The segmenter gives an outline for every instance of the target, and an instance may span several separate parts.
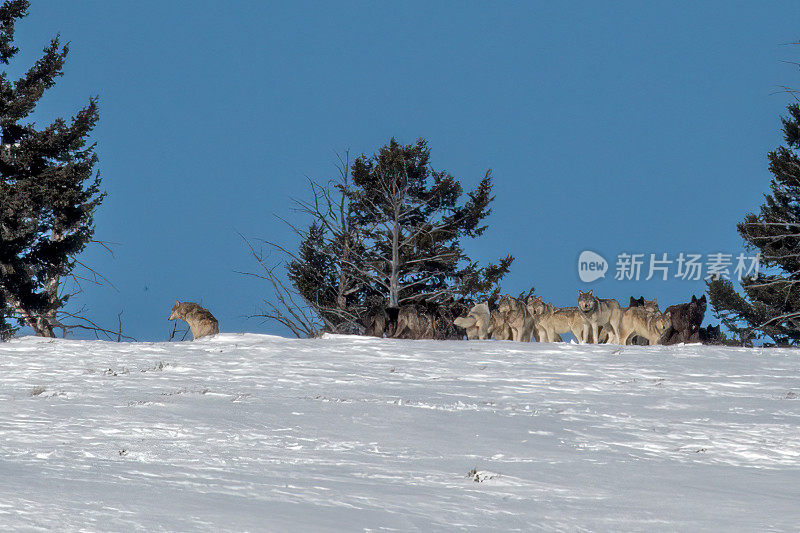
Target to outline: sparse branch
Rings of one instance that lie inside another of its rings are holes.
[[[107,285],[111,287],[116,291],[119,292],[119,289],[106,277],[84,263],[82,261],[75,259],[75,263],[90,272],[92,276],[92,283],[99,285]]]
[[[109,340],[115,340],[120,341],[123,339],[131,341],[137,341],[134,337],[122,334],[122,323],[121,319],[122,311],[118,315],[118,328],[116,331],[101,327],[96,323],[81,314],[64,311],[59,311],[57,317],[66,317],[79,321],[78,323],[66,324],[59,318],[57,320],[54,325],[65,333],[74,329],[78,329],[92,331],[99,340],[101,334]]]
[[[95,239],[91,239],[89,242],[100,245],[102,247],[114,258],[114,252],[111,246],[119,245],[120,243]]]
[[[277,304],[269,300],[263,301],[267,308],[264,312],[252,315],[252,317],[260,317],[277,321],[289,329],[298,337],[313,337],[321,330],[321,326],[311,313],[307,306],[301,305],[295,300],[292,292],[275,273],[277,265],[271,266],[267,265],[262,254],[257,252],[250,241],[239,232],[239,235],[249,248],[251,255],[262,268],[262,273],[237,272],[244,275],[252,276],[267,281],[271,287],[273,296],[277,300]],[[281,246],[267,241],[263,241],[291,257],[296,258],[296,256]]]

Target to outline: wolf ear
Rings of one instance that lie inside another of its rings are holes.
[[[176,300],[175,303],[177,305],[181,304],[180,303],[180,301]]]
[[[591,289],[585,294],[592,295],[593,295],[593,289]]]
[[[691,301],[692,303],[696,303],[697,301],[697,299],[695,295],[692,295],[692,299]]]

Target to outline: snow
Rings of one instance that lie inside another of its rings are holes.
[[[3,530],[116,531],[438,531],[442,530],[559,531],[791,530],[800,522],[800,353],[789,349],[752,349],[690,345],[665,347],[591,346],[483,341],[407,341],[338,336],[305,341],[253,334],[225,334],[184,343],[122,343],[21,338],[0,345],[0,524]]]

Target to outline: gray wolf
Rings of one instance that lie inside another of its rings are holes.
[[[219,333],[219,327],[217,319],[206,309],[193,302],[181,302],[176,300],[168,320],[174,320],[179,319],[187,322],[192,332],[194,339],[217,334]]]
[[[637,299],[631,296],[630,299],[629,307],[643,307],[644,305],[645,300],[643,296],[639,296],[641,297]]]
[[[399,308],[385,306],[383,302],[374,301],[360,321],[364,335],[379,337],[410,339],[463,339],[463,334],[452,326],[454,317],[465,311],[466,305],[462,301],[450,301],[434,303],[425,301],[407,305]]]
[[[670,328],[666,331],[662,342],[668,344],[699,342],[699,334],[700,326],[704,317],[707,303],[705,294],[699,299],[693,295],[691,301],[686,303],[674,305],[667,308],[665,312],[670,312],[672,320]]]
[[[436,330],[435,317],[429,313],[421,312],[416,306],[410,305],[400,308],[397,319],[397,325],[392,336],[394,338],[417,339],[432,339],[436,338]]]
[[[656,313],[660,314],[660,310],[656,299],[650,300],[646,300],[642,295],[637,299],[630,297],[630,307],[640,307],[645,308],[648,313]],[[628,343],[637,345],[654,344],[642,337],[637,335],[634,335],[628,339]]]
[[[698,336],[698,340],[704,344],[722,344],[725,340],[724,336],[722,333],[719,325],[715,326],[710,325],[705,328],[699,328]]]
[[[707,306],[707,301],[704,293],[699,299],[695,298],[696,303],[696,307],[694,308],[690,318],[690,325],[693,334],[699,332],[705,313]]]
[[[559,334],[568,333],[572,333],[578,342],[583,342],[583,327],[584,321],[577,307],[556,308],[550,303],[544,303],[539,296],[529,302],[529,307],[532,311],[534,316],[535,326],[537,330],[540,342],[558,342],[562,340]]]
[[[591,330],[591,339],[595,340],[599,339],[599,331],[601,327],[606,329],[609,333],[608,343],[619,343],[622,314],[620,306],[616,300],[610,299],[601,299],[593,295],[593,290],[585,292],[578,290],[578,309],[584,321],[582,338],[580,342],[584,342],[590,338],[589,334]]]
[[[496,310],[491,313],[490,325],[488,332],[491,337],[497,340],[513,340],[513,334],[507,320],[507,313]]]
[[[462,317],[456,318],[453,322],[456,326],[465,329],[469,340],[477,339],[484,340],[489,338],[489,330],[491,323],[491,314],[489,308],[488,302],[481,302],[471,308],[466,317]]]
[[[643,296],[639,297],[641,298],[635,299],[630,297],[630,307],[643,307],[649,312],[660,312],[659,305],[658,307],[657,299],[649,300],[645,300]]]
[[[364,335],[368,336],[383,337],[390,322],[389,316],[385,308],[381,307],[375,307],[369,311],[363,320],[364,330]]]
[[[620,344],[627,344],[633,337],[637,337],[645,339],[652,345],[658,344],[664,333],[671,324],[671,317],[669,312],[662,314],[659,312],[649,312],[645,306],[633,306],[623,310],[621,322],[621,329]]]
[[[498,307],[498,312],[505,315],[505,321],[507,325],[511,330],[512,340],[526,342],[530,342],[534,328],[534,319],[527,306],[522,300],[513,297],[509,295],[502,295]]]

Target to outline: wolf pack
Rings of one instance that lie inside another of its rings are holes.
[[[660,344],[697,343],[718,344],[724,341],[719,326],[701,327],[706,309],[706,296],[693,296],[690,302],[669,306],[662,313],[656,299],[630,298],[629,306],[624,308],[616,300],[599,298],[591,291],[579,291],[576,307],[557,307],[532,294],[516,297],[507,294],[478,303],[467,310],[465,316],[453,318],[452,308],[448,306],[405,306],[397,309],[377,308],[367,317],[362,334],[370,336],[411,339],[463,339],[464,333],[469,340],[493,339],[526,342],[563,342],[562,335],[571,334],[578,343],[603,343],[653,345]],[[220,333],[218,321],[209,311],[196,303],[176,301],[168,320],[182,320],[187,322],[195,339]]]
[[[465,316],[453,320],[454,325],[466,331],[467,338],[471,340],[495,339],[528,342],[535,340],[539,342],[560,342],[564,334],[571,333],[578,343],[640,344],[645,345],[689,343],[716,343],[721,337],[719,326],[701,327],[706,309],[706,296],[697,297],[693,295],[690,302],[669,306],[662,312],[659,308],[657,301],[631,297],[629,307],[622,307],[617,300],[599,298],[590,290],[586,292],[579,290],[576,307],[557,307],[534,295],[515,297],[508,295],[501,296],[497,305],[493,307],[488,300],[474,305]]]

